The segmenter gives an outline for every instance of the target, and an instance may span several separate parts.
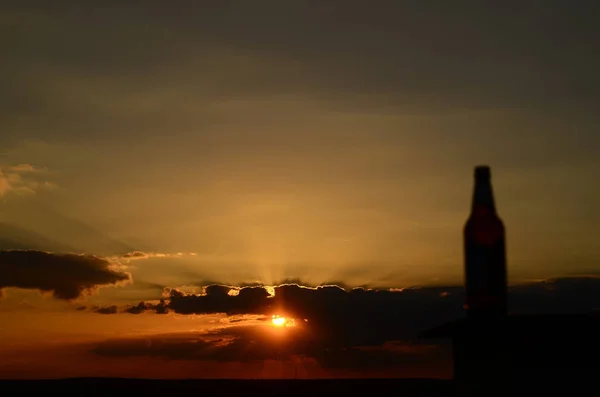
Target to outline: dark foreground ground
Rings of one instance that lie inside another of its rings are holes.
[[[485,384],[484,393],[466,394],[457,391],[454,382],[450,380],[422,379],[380,379],[326,380],[159,380],[96,378],[85,378],[54,380],[36,380],[32,381],[0,380],[0,396],[29,395],[70,395],[93,396],[110,396],[114,394],[134,396],[176,396],[183,395],[248,397],[255,396],[267,397],[272,396],[286,397],[305,396],[374,396],[378,395],[410,397],[465,396],[465,395],[487,397],[560,395],[577,396],[598,396],[597,374],[589,374],[576,381],[557,374],[544,373],[516,381],[508,393],[498,384]]]
[[[391,396],[424,396],[431,397],[452,395],[452,382],[447,380],[410,379],[370,380],[149,380],[127,379],[84,378],[78,379],[23,381],[0,381],[0,396],[23,395],[60,395],[66,393],[85,396],[94,395],[110,395],[114,393],[124,392],[124,395],[137,395],[146,396],[150,395],[175,396],[190,392],[202,396],[239,396],[243,397],[256,396],[277,396],[281,397],[302,396],[371,396],[375,393],[384,393]]]

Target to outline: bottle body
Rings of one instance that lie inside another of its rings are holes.
[[[486,319],[503,318],[507,312],[507,281],[506,260],[505,229],[502,221],[496,213],[490,177],[489,167],[477,167],[475,174],[475,186],[471,213],[464,227],[465,288],[466,298],[465,305],[468,318]]]

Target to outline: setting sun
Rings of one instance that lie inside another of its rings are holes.
[[[271,321],[274,326],[279,327],[290,327],[295,325],[295,320],[293,319],[278,315],[273,315]]]

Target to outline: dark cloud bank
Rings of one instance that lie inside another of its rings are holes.
[[[94,347],[95,354],[106,356],[155,356],[173,359],[192,359],[214,361],[247,361],[271,359],[295,359],[311,360],[323,367],[352,369],[426,366],[435,357],[448,359],[448,346],[444,343],[433,344],[416,338],[417,332],[464,315],[462,305],[465,297],[461,286],[384,289],[344,288],[334,285],[306,287],[296,283],[283,284],[272,288],[254,285],[241,287],[214,284],[203,287],[203,294],[186,293],[176,288],[166,288],[159,303],[141,302],[135,306],[77,307],[77,311],[92,310],[101,314],[131,313],[137,315],[148,312],[177,315],[228,314],[230,322],[205,332],[155,336],[151,338],[110,340]],[[130,280],[130,275],[115,267],[111,260],[90,255],[62,254],[31,250],[0,251],[0,289],[10,287],[33,289],[51,293],[57,299],[74,300],[102,286],[119,284]],[[510,290],[510,309],[516,313],[559,313],[588,312],[600,309],[600,277],[570,277],[512,286]],[[279,328],[270,325],[269,317],[276,314],[295,319],[295,326]],[[140,257],[141,253],[122,256]]]
[[[464,290],[459,286],[416,287],[399,289],[373,289],[341,287],[336,285],[309,287],[303,286],[299,283],[290,283],[273,287],[257,286],[239,287],[213,284],[204,287],[202,294],[187,293],[175,288],[166,288],[163,293],[164,299],[158,304],[141,302],[136,306],[123,310],[133,314],[156,310],[163,314],[171,311],[178,314],[207,314],[224,313],[229,315],[244,314],[284,314],[291,317],[324,321],[331,318],[364,317],[368,319],[402,317],[412,317],[417,325],[426,325],[431,321],[437,322],[446,318],[450,319],[463,315]],[[509,290],[509,304],[512,312],[522,313],[585,312],[600,310],[600,277],[593,276],[551,279],[511,286]]]
[[[106,259],[91,255],[66,253],[54,253],[32,250],[8,250],[0,252],[0,295],[3,288],[12,287],[26,289],[34,289],[44,292],[50,292],[56,299],[73,300],[90,293],[101,286],[121,284],[130,280],[130,275],[114,267],[112,263]]]
[[[449,358],[449,346],[443,342],[433,344],[416,338],[417,332],[464,315],[462,307],[464,298],[462,287],[429,287],[392,290],[368,290],[360,288],[345,290],[337,286],[305,287],[294,284],[275,286],[273,297],[265,287],[253,286],[240,288],[221,285],[206,286],[203,294],[188,294],[176,289],[166,289],[165,294],[169,296],[158,304],[145,303],[119,310],[116,306],[96,309],[100,313],[126,312],[136,314],[151,311],[183,315],[225,313],[231,316],[242,315],[230,324],[205,333],[155,336],[149,339],[129,339],[108,341],[94,348],[94,353],[105,356],[156,356],[174,359],[192,359],[221,361],[308,358],[316,361],[323,367],[352,369],[405,367],[409,368]],[[590,312],[600,308],[600,278],[592,277],[554,279],[511,287],[510,296],[511,311],[517,313],[559,313]],[[281,329],[271,326],[269,320],[276,313],[296,319],[295,326]],[[243,315],[257,314],[264,322],[245,321]]]

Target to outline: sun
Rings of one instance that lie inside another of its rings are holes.
[[[272,325],[276,327],[290,327],[295,325],[295,323],[294,319],[283,316],[277,315],[273,315],[271,321]]]

